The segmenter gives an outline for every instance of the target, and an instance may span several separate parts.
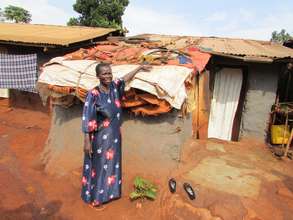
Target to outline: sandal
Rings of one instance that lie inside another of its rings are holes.
[[[184,182],[183,187],[188,196],[190,200],[194,200],[196,197],[195,193],[193,189],[190,184],[186,183],[185,184]]]
[[[173,193],[177,192],[176,191],[176,183],[175,179],[171,178],[168,183],[170,192]]]

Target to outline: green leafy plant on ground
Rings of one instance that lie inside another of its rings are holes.
[[[134,181],[134,191],[130,193],[130,199],[133,200],[140,199],[144,199],[146,198],[151,200],[155,200],[157,193],[157,188],[154,184],[147,180],[142,178],[142,177],[137,176]]]

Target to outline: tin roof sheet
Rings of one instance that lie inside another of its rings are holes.
[[[117,30],[108,28],[79,27],[81,26],[60,26],[54,25],[32,24],[26,24],[4,23],[0,23],[0,41],[9,42],[25,43],[29,44],[46,45],[52,45],[67,46],[67,45],[99,37],[106,35]]]
[[[194,45],[198,47],[203,51],[209,52],[212,54],[220,54],[237,56],[253,58],[274,58],[272,59],[281,58],[293,58],[293,49],[288,48],[283,46],[279,44],[268,41],[264,41],[244,39],[221,38],[215,37],[199,37],[181,36],[159,35],[147,34],[139,35],[139,37],[144,37],[150,40],[160,41],[165,45],[172,48],[180,48],[189,45]]]

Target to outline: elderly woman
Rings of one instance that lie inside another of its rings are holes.
[[[131,80],[140,70],[149,71],[150,66],[142,65],[126,75],[121,79],[117,79],[113,81],[113,77],[111,68],[109,64],[101,63],[96,66],[96,75],[100,82],[100,84],[88,92],[84,106],[82,120],[82,129],[85,134],[84,139],[84,161],[82,183],[82,189],[81,196],[84,201],[94,207],[98,207],[102,204],[121,197],[121,185],[122,181],[121,164],[121,134],[120,130],[122,113],[121,106],[121,101],[124,91],[125,82]]]

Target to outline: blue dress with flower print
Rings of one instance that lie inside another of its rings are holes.
[[[114,199],[120,198],[121,194],[121,135],[120,131],[122,111],[120,102],[124,92],[124,88],[125,84],[123,80],[118,79],[111,82],[109,93],[101,92],[97,87],[89,91],[84,104],[82,120],[82,131],[89,134],[92,146],[92,152],[91,156],[84,154],[84,159],[81,196],[84,201],[93,205],[99,205]]]

